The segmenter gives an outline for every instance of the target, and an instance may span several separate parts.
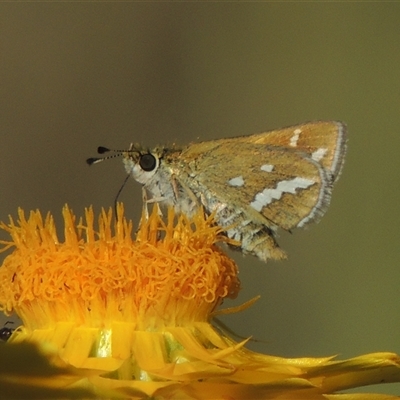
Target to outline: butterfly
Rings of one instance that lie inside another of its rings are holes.
[[[134,143],[127,151],[116,151],[115,155],[122,155],[126,171],[143,186],[147,201],[173,206],[177,212],[192,215],[201,206],[209,216],[213,212],[216,223],[224,229],[226,235],[237,243],[236,247],[246,254],[253,254],[263,261],[287,257],[276,241],[278,228],[290,231],[294,228],[304,226],[321,218],[329,205],[333,186],[340,175],[346,152],[346,125],[337,121],[316,121],[257,134],[193,143],[183,147],[158,147],[150,150]],[[88,158],[88,164],[96,163],[110,157]],[[102,154],[111,150],[100,146],[97,151]]]

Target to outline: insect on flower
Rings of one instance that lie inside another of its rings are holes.
[[[15,329],[7,327],[7,324],[13,324],[13,322],[11,321],[6,321],[6,322],[3,327],[3,328],[0,329],[0,340],[4,341],[4,342],[8,341],[8,340],[14,331]]]

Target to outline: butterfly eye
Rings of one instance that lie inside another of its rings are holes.
[[[147,172],[154,170],[157,164],[156,158],[151,154],[145,154],[140,157],[139,164],[142,169]]]

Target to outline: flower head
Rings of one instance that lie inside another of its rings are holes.
[[[6,243],[6,247],[15,246],[15,251],[7,257],[0,271],[0,308],[6,312],[16,311],[28,330],[54,327],[56,323],[72,322],[76,326],[89,326],[108,328],[115,322],[131,323],[135,330],[152,330],[167,326],[180,326],[199,321],[206,321],[211,311],[226,297],[235,297],[239,289],[236,264],[214,245],[220,233],[219,228],[212,226],[212,220],[202,218],[199,213],[191,222],[183,214],[175,220],[172,209],[169,213],[168,223],[165,224],[155,208],[149,219],[143,219],[135,241],[132,237],[132,224],[123,217],[123,206],[119,206],[117,220],[113,223],[111,210],[107,214],[103,209],[98,222],[98,231],[95,230],[93,209],[85,211],[85,225],[81,220],[75,227],[75,217],[67,206],[63,211],[65,226],[63,243],[58,238],[53,218],[49,214],[43,219],[39,211],[32,212],[27,220],[20,209],[18,227],[11,218],[10,226],[2,225],[12,236],[12,242]]]
[[[210,323],[211,315],[224,299],[236,297],[240,288],[237,265],[215,245],[223,236],[211,217],[207,218],[200,212],[190,219],[169,209],[165,223],[156,206],[148,219],[143,217],[136,238],[132,240],[132,224],[125,219],[120,204],[114,223],[111,211],[101,211],[96,230],[92,208],[85,211],[85,221],[78,221],[67,206],[63,211],[65,225],[63,241],[58,238],[52,216],[42,217],[39,211],[32,212],[28,218],[19,209],[19,221],[1,225],[11,236],[10,242],[2,241],[5,249],[13,247],[13,252],[6,257],[0,272],[0,307],[5,313],[17,312],[24,325],[12,334],[10,346],[31,342],[51,353],[50,362],[62,371],[63,378],[51,379],[52,387],[65,388],[67,375],[69,387],[91,389],[97,397],[181,399],[323,399],[329,393],[357,385],[400,380],[399,357],[391,353],[379,353],[337,362],[329,358],[287,359],[250,352],[245,348],[246,340],[238,343],[215,330]]]

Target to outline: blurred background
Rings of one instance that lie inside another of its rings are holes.
[[[255,258],[232,253],[239,265],[243,288],[238,300],[224,303],[227,307],[242,303],[259,294],[261,298],[251,309],[222,319],[238,335],[259,339],[248,346],[254,350],[287,357],[339,355],[344,358],[377,351],[400,352],[400,251],[399,247],[400,203],[400,3],[152,3],[2,3],[0,7],[0,221],[16,215],[18,207],[51,211],[60,222],[61,207],[67,202],[79,216],[90,203],[98,210],[112,205],[125,176],[121,160],[113,160],[88,168],[84,159],[95,155],[98,145],[126,149],[132,141],[153,145],[191,142],[260,132],[312,120],[342,120],[348,124],[349,150],[342,176],[335,188],[330,209],[319,224],[281,236],[279,242],[289,255],[288,261],[264,264]],[[141,188],[132,179],[121,195],[129,216],[138,221],[141,204]],[[375,389],[400,394],[400,385]]]

